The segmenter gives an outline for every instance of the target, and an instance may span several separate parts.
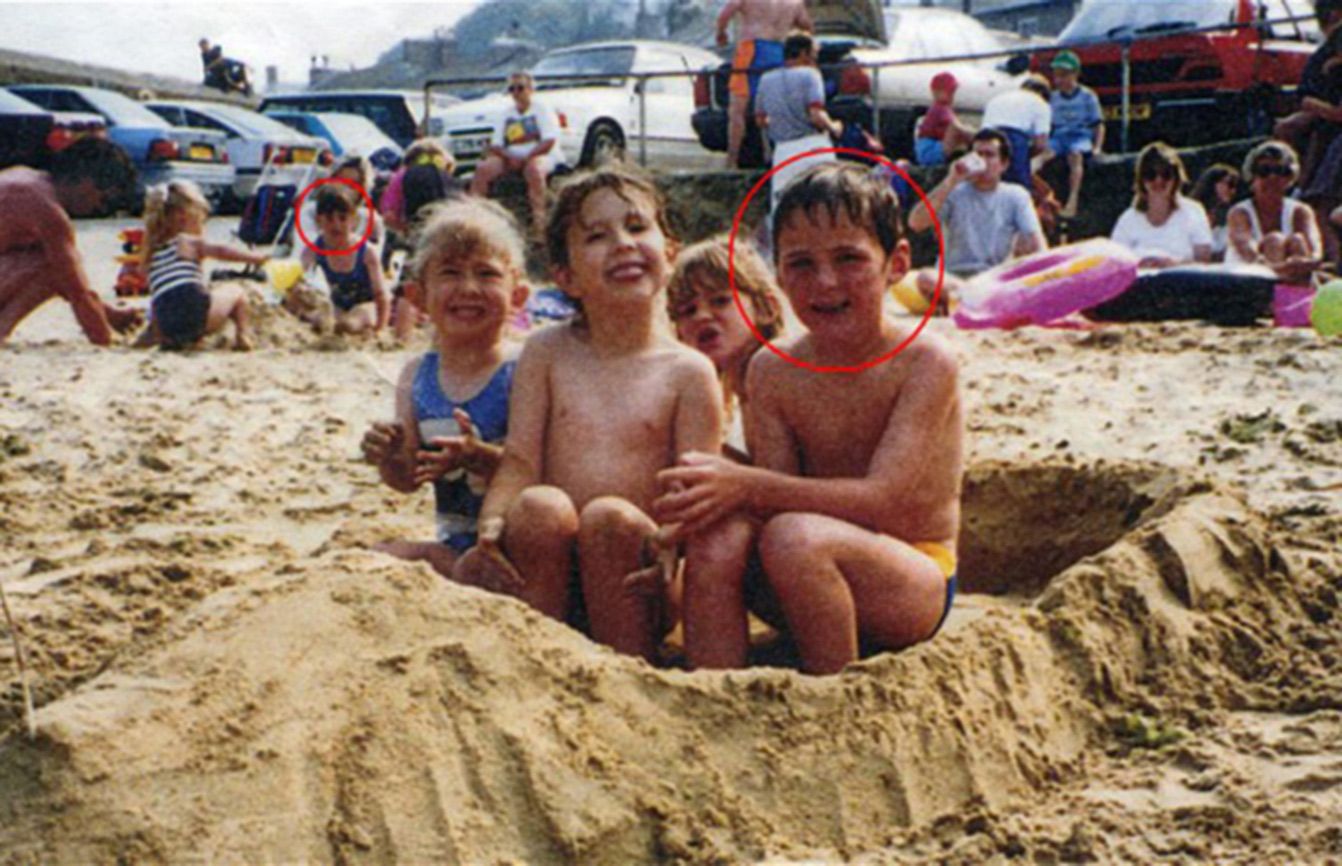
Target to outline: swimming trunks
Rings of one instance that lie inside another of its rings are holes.
[[[421,444],[425,446],[434,438],[461,435],[461,430],[453,415],[454,409],[462,409],[469,415],[478,439],[493,444],[502,443],[506,439],[508,404],[516,361],[510,360],[501,364],[490,380],[477,394],[462,402],[453,401],[443,393],[439,377],[439,357],[436,351],[424,355],[415,374],[412,387],[412,406],[420,432]],[[476,544],[476,526],[488,480],[460,469],[445,475],[434,482],[435,503],[438,540],[460,554]]]
[[[154,252],[150,259],[148,281],[151,298],[151,316],[158,329],[163,345],[168,348],[187,346],[198,341],[206,332],[211,298],[204,284],[204,277],[200,262],[181,258],[175,238]]]
[[[730,93],[737,96],[749,98],[753,95],[763,72],[782,66],[784,62],[783,43],[774,40],[746,39],[737,44],[732,63],[732,70],[746,69],[750,72],[733,72],[730,77],[729,88]]]
[[[328,255],[318,256],[317,263],[321,268],[328,284],[332,303],[343,312],[348,312],[361,303],[373,302],[374,298],[370,275],[364,257],[365,243],[360,244],[355,252],[356,260],[354,268],[347,272],[336,271],[331,266]],[[317,249],[326,250],[324,239],[319,237],[316,243]]]
[[[928,636],[929,640],[940,631],[950,613],[957,590],[958,580],[956,573],[957,559],[954,551],[939,542],[918,542],[911,545],[915,549],[923,553],[933,559],[942,571],[943,575],[946,579],[946,601],[943,613],[932,633]]]

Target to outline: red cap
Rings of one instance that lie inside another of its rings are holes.
[[[931,79],[930,90],[937,90],[942,89],[954,91],[958,86],[958,82],[952,72],[944,71],[937,74]]]

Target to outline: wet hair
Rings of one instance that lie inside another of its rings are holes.
[[[1254,175],[1254,170],[1260,162],[1267,160],[1278,161],[1292,170],[1292,182],[1298,179],[1300,170],[1299,158],[1294,148],[1284,142],[1275,140],[1270,140],[1261,143],[1250,150],[1246,156],[1243,164],[1242,175],[1246,183],[1252,183]]]
[[[755,328],[770,341],[782,332],[784,320],[776,283],[765,262],[750,243],[744,241],[736,245],[734,257],[729,257],[729,237],[722,234],[687,247],[677,256],[668,289],[667,308],[672,320],[676,320],[676,309],[696,297],[699,286],[705,284],[726,291],[729,286],[729,260],[734,267],[736,288],[752,309]]]
[[[87,137],[75,142],[53,156],[46,167],[55,186],[76,186],[87,181],[107,193],[113,194],[119,199],[110,203],[114,207],[129,207],[134,203],[129,197],[133,195],[136,181],[136,169],[128,154],[121,148],[107,140]]]
[[[1241,179],[1239,171],[1232,166],[1222,163],[1217,163],[1206,169],[1199,178],[1193,188],[1191,197],[1203,206],[1213,227],[1225,224],[1226,214],[1230,205],[1221,203],[1216,188],[1223,180],[1232,179],[1238,184]]]
[[[453,173],[455,166],[455,160],[442,142],[436,139],[426,137],[418,139],[411,144],[404,152],[402,164],[407,167],[413,166],[422,158],[429,158],[431,162],[440,163],[438,167],[449,173]]]
[[[674,238],[667,221],[665,200],[649,174],[631,167],[616,164],[594,170],[577,173],[568,177],[560,187],[554,205],[550,211],[545,230],[546,249],[551,267],[565,267],[569,265],[568,238],[569,230],[579,222],[582,208],[588,198],[603,190],[610,190],[627,202],[631,202],[634,195],[642,195],[652,204],[654,221],[669,240]]]
[[[196,208],[208,215],[211,209],[209,202],[195,183],[182,179],[151,187],[147,190],[144,203],[145,237],[141,250],[142,262],[147,265],[153,253],[173,237],[173,217],[185,208]]]
[[[1134,176],[1134,195],[1132,207],[1141,212],[1146,212],[1149,205],[1149,198],[1144,177],[1148,172],[1158,168],[1164,168],[1174,173],[1174,181],[1171,193],[1171,209],[1177,209],[1181,192],[1188,182],[1187,171],[1177,151],[1165,142],[1152,142],[1142,149],[1136,160]]]
[[[1050,100],[1052,89],[1051,85],[1047,78],[1038,73],[1031,73],[1022,80],[1021,88],[1032,92],[1039,96],[1046,102]]]
[[[836,222],[841,212],[846,214],[853,224],[868,228],[887,256],[893,253],[902,237],[902,222],[898,198],[888,183],[880,182],[866,166],[849,162],[833,162],[814,166],[800,175],[786,187],[776,207],[772,219],[772,233],[775,240],[774,257],[777,262],[780,250],[781,230],[798,211],[813,220],[817,209],[823,209]]]
[[[316,213],[318,217],[357,213],[358,209],[354,191],[342,184],[334,184],[328,183],[320,187],[315,193]]]
[[[373,178],[373,168],[367,157],[352,155],[341,160],[334,168],[332,176],[339,175],[342,171],[352,170],[356,171],[358,175],[356,182],[371,194],[371,186]]]
[[[981,141],[992,141],[997,142],[1000,157],[1003,163],[1009,164],[1011,160],[1012,148],[1009,139],[999,130],[991,128],[985,128],[978,131],[971,139],[971,147]]]
[[[434,261],[442,259],[463,259],[476,254],[494,255],[506,259],[510,266],[525,273],[525,245],[516,219],[512,213],[494,201],[475,197],[464,197],[428,206],[421,214],[422,223],[417,232],[415,245],[408,264],[408,272],[420,280]]]
[[[815,49],[815,40],[810,34],[803,31],[792,31],[786,38],[783,45],[784,60],[793,60]]]

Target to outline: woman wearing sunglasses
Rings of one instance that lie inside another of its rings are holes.
[[[1299,177],[1299,160],[1294,150],[1283,142],[1267,141],[1251,150],[1244,163],[1244,176],[1250,184],[1251,197],[1231,208],[1228,216],[1229,238],[1226,261],[1232,263],[1260,263],[1268,265],[1286,282],[1305,282],[1321,262],[1322,242],[1316,215],[1310,206],[1285,195]]]
[[[1113,240],[1130,248],[1140,256],[1139,266],[1143,268],[1165,268],[1192,262],[1207,262],[1211,261],[1212,235],[1206,212],[1200,203],[1180,194],[1187,177],[1182,161],[1175,150],[1164,143],[1156,142],[1145,147],[1138,156],[1133,203],[1120,217],[1112,234]]]

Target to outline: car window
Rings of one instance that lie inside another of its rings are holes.
[[[356,114],[367,118],[377,126],[407,140],[414,138],[416,117],[404,97],[393,95],[319,95],[287,97],[266,101],[262,107],[279,106],[302,112]],[[435,108],[440,102],[435,99]]]
[[[187,108],[184,112],[187,126],[224,132],[229,138],[240,138],[239,132],[205,114]]]
[[[114,91],[97,90],[79,94],[73,94],[81,103],[91,106],[84,108],[73,108],[60,110],[95,111],[107,117],[109,121],[126,126],[165,128],[170,124],[142,104]]]
[[[640,52],[638,71],[655,72],[682,71],[687,73],[690,71],[682,55],[673,52],[655,49]],[[693,99],[693,84],[692,79],[688,74],[683,76],[651,78],[647,80],[647,94],[682,96]]]
[[[1322,40],[1322,34],[1313,13],[1313,9],[1308,0],[1260,0],[1258,7],[1261,19],[1269,21],[1280,21],[1291,18],[1304,17],[1303,21],[1268,25],[1268,35],[1273,38],[1282,39],[1304,40],[1317,42]]]
[[[187,125],[180,109],[175,106],[159,105],[149,105],[149,109],[157,115],[161,117],[173,126],[180,126]]]
[[[544,56],[531,71],[537,79],[548,76],[581,75],[608,76],[622,84],[624,76],[630,72],[633,66],[635,50],[632,46],[615,46],[607,48],[567,52]],[[538,81],[538,89],[563,85],[559,83],[548,84]]]
[[[242,134],[255,137],[275,136],[286,137],[292,134],[291,130],[273,119],[248,109],[227,105],[210,105],[209,113],[225,125],[233,127]]]
[[[1163,31],[1214,26],[1233,21],[1237,6],[1236,0],[1168,0],[1158,3],[1133,2],[1129,0],[1086,0],[1076,15],[1059,36],[1059,42],[1068,43],[1110,40],[1127,32],[1137,35],[1157,34]]]

